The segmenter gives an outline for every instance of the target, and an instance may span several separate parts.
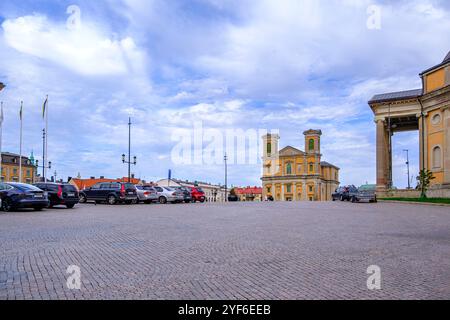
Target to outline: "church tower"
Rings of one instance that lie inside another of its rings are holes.
[[[305,137],[305,151],[307,154],[314,155],[320,155],[320,139],[322,134],[322,130],[315,130],[311,129],[303,133]]]

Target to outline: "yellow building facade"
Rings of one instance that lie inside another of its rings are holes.
[[[413,90],[375,95],[368,103],[374,113],[377,130],[377,187],[379,194],[387,191],[393,186],[392,175],[392,137],[396,132],[419,130],[419,140],[420,168],[432,171],[435,178],[432,182],[432,196],[450,197],[450,51],[441,63],[421,73],[422,83],[422,88]]]
[[[35,167],[33,159],[26,157],[22,156],[22,181],[19,181],[20,175],[20,167],[19,162],[20,156],[16,154],[8,153],[2,153],[1,156],[1,162],[2,160],[0,179],[3,182],[19,182],[26,183],[30,184],[35,182],[36,167]]]
[[[320,148],[320,139],[322,134],[321,130],[309,130],[304,132],[305,144],[305,152],[290,146],[288,146],[280,150],[278,146],[280,137],[275,134],[269,134],[262,137],[264,149],[263,156],[263,175],[261,179],[263,186],[263,199],[273,198],[276,201],[327,201],[332,200],[331,195],[339,185],[339,168],[327,162],[321,161],[322,156]]]

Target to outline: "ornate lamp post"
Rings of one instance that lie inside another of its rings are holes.
[[[131,160],[131,118],[129,118],[129,124],[128,122],[129,130],[129,135],[128,154],[128,162],[126,159],[126,155],[124,154],[122,154],[122,161],[124,164],[128,164],[128,181],[130,184],[131,180],[131,165],[136,165],[137,163],[137,158],[135,155],[133,158],[133,163]]]
[[[41,165],[43,166],[39,166],[39,160],[36,160],[36,168],[42,168],[44,173],[45,169],[49,169],[49,171],[52,167],[52,162],[50,161],[48,162],[48,166],[45,166],[45,164]],[[44,175],[43,178],[43,182],[46,182],[46,179]]]

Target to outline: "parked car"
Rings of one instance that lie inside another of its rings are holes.
[[[158,198],[158,202],[162,204],[165,204],[169,202],[172,203],[183,202],[184,200],[184,196],[183,192],[173,189],[170,187],[162,187],[158,186],[154,188],[157,192]]]
[[[158,200],[158,196],[157,192],[154,187],[150,186],[136,186],[138,198],[140,202],[143,202],[149,204]]]
[[[332,192],[332,200],[334,201],[341,200],[339,201],[344,201],[343,196],[344,192],[345,192],[347,187],[342,186],[338,188],[337,188],[333,194]]]
[[[113,205],[117,203],[123,203],[130,204],[138,202],[138,197],[136,188],[133,184],[129,183],[116,182],[108,183],[98,183],[91,187],[85,189],[80,192],[79,197],[79,203],[85,203],[89,201],[94,201],[97,203],[107,202],[108,204]]]
[[[228,195],[228,201],[231,202],[237,202],[239,201],[239,197],[235,194],[232,194]]]
[[[202,203],[204,203],[206,200],[205,194],[203,190],[201,188],[197,187],[192,187],[190,188],[191,192],[192,202],[194,202],[194,203],[198,201]]]
[[[78,191],[75,186],[70,184],[54,183],[37,183],[33,185],[47,193],[49,202],[49,206],[50,208],[54,206],[63,205],[70,209],[74,207],[79,201],[79,195]]]
[[[191,203],[192,201],[192,197],[191,192],[188,188],[184,187],[171,187],[182,192],[183,194],[183,201],[186,203]]]
[[[351,200],[353,203],[363,201],[373,202],[377,202],[376,191],[376,187],[372,186],[361,186],[361,187],[357,189],[350,192],[350,196]]]
[[[20,183],[0,183],[0,192],[1,206],[3,211],[7,212],[15,210],[21,208],[32,208],[37,211],[41,210],[49,205],[47,194],[42,190],[32,185]]]

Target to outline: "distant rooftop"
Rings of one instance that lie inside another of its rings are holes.
[[[405,91],[395,92],[388,93],[375,95],[369,102],[370,103],[377,103],[384,102],[393,101],[401,99],[408,99],[417,98],[421,96],[423,92],[422,89],[415,89],[413,90],[409,90]]]

